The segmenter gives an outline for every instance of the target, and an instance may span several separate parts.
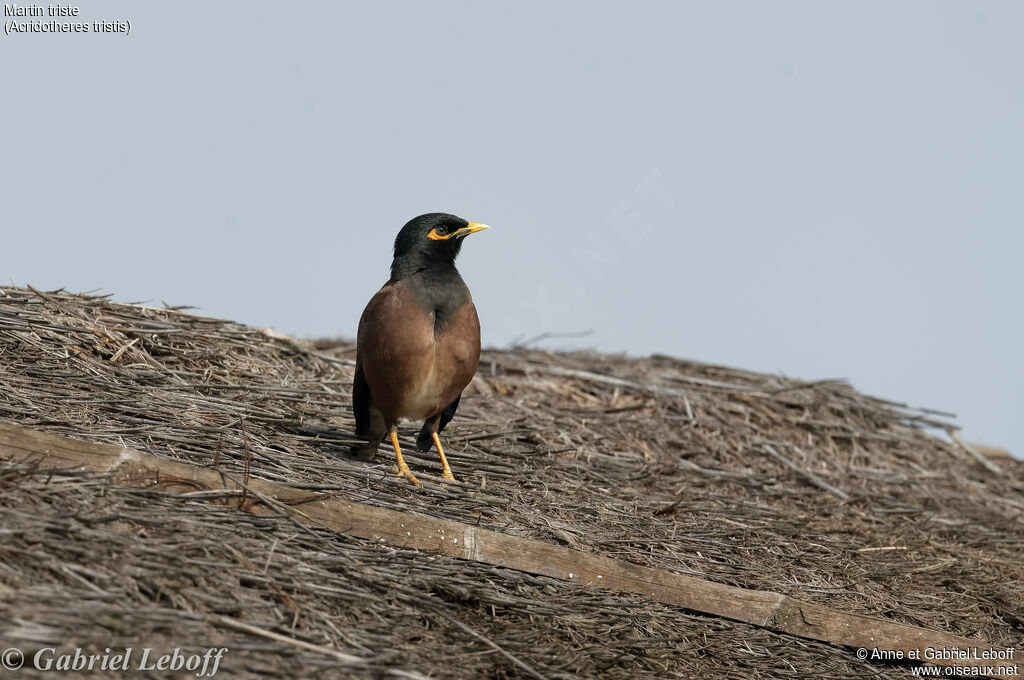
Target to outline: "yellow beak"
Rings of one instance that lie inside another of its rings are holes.
[[[467,226],[456,231],[451,234],[450,238],[469,236],[467,235],[491,228],[487,225],[479,223],[471,222]]]

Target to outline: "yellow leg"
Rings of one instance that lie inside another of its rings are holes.
[[[453,475],[444,453],[440,440],[436,432],[432,432],[433,441],[440,456],[443,467],[443,478],[453,481],[456,481]]]
[[[398,475],[407,477],[417,486],[421,486],[421,484],[404,461],[399,444],[397,435],[397,431],[393,429],[389,433],[391,442],[395,451],[398,465]]]

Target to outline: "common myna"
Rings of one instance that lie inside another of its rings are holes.
[[[397,459],[398,473],[420,484],[404,461],[397,437],[397,425],[402,418],[424,420],[416,444],[423,453],[435,445],[443,467],[443,478],[455,481],[437,436],[455,415],[462,393],[477,370],[481,350],[479,320],[470,292],[454,264],[465,237],[489,227],[447,213],[428,213],[412,219],[400,231],[395,241],[390,280],[370,299],[359,322],[353,396],[356,433],[368,442],[353,448],[354,455],[370,461],[381,441],[388,434]]]

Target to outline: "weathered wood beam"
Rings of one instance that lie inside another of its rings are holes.
[[[0,458],[37,458],[45,468],[81,467],[91,471],[113,473],[117,482],[136,485],[149,484],[159,475],[168,491],[178,484],[183,492],[200,488],[243,490],[265,500],[270,506],[259,511],[288,511],[296,521],[407,549],[415,549],[549,577],[584,586],[637,593],[663,603],[776,631],[842,646],[910,653],[932,648],[987,649],[992,646],[985,642],[866,616],[839,611],[772,592],[745,589],[509,535],[455,521],[426,517],[332,497],[310,497],[310,492],[254,478],[242,483],[215,469],[183,463],[116,446],[86,442],[0,423]],[[949,659],[941,665],[975,668],[986,665],[1013,666],[1014,662]],[[1000,677],[1023,678],[1018,669],[1015,674]]]

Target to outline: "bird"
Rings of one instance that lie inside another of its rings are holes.
[[[438,436],[456,414],[463,392],[477,371],[481,349],[479,319],[470,291],[454,264],[466,236],[491,228],[448,213],[427,213],[414,218],[404,225],[395,239],[390,278],[368,302],[359,320],[352,400],[357,435],[367,441],[351,448],[357,459],[371,460],[384,437],[389,437],[397,462],[397,473],[422,486],[403,458],[397,435],[398,423],[405,418],[424,421],[416,441],[418,450],[428,452],[433,444],[440,457],[444,479],[455,481]]]

